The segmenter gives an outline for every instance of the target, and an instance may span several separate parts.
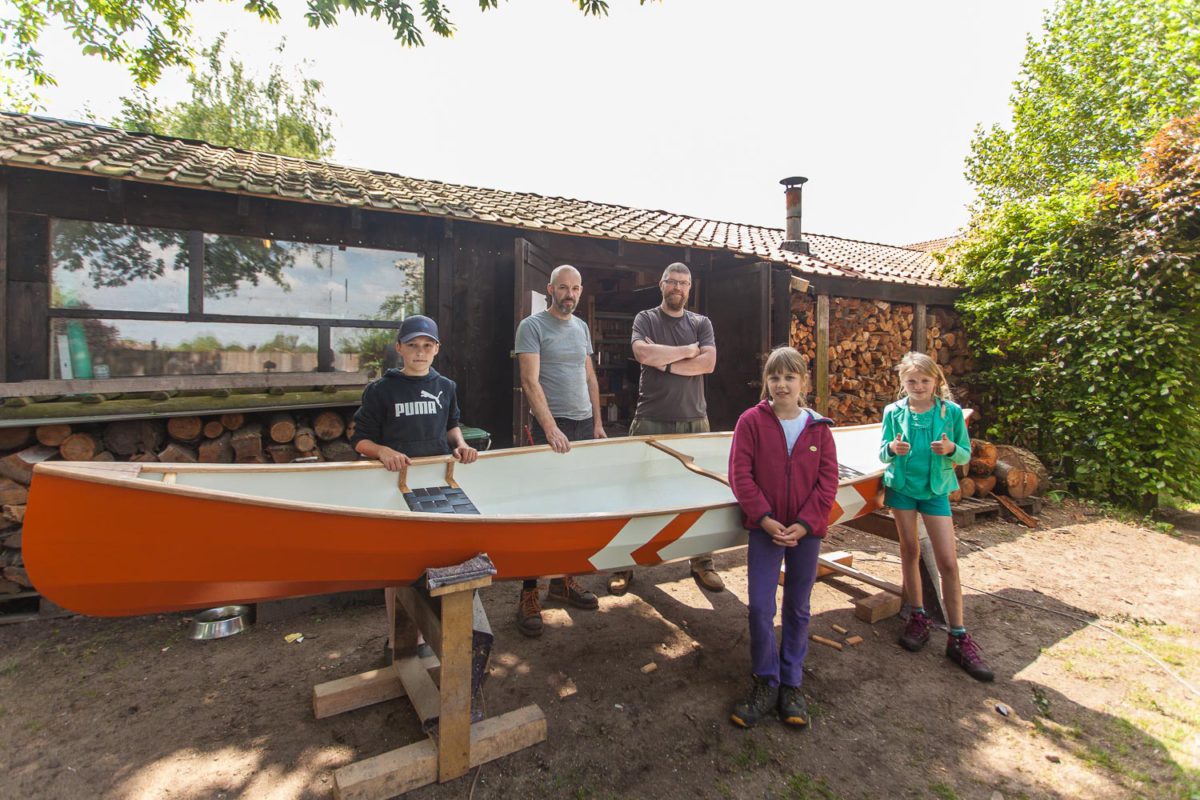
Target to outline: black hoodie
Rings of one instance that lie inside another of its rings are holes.
[[[427,375],[418,377],[407,376],[399,369],[389,369],[383,377],[368,385],[364,391],[361,406],[355,414],[355,431],[351,440],[353,444],[366,439],[413,457],[451,454],[446,432],[460,425],[460,413],[456,397],[456,384],[431,368]]]

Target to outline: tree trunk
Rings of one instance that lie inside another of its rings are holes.
[[[316,436],[313,430],[308,427],[297,427],[292,442],[299,451],[306,452],[313,451],[316,447]]]
[[[268,417],[267,427],[269,438],[274,442],[280,444],[290,443],[295,437],[297,430],[296,424],[292,415],[286,412],[275,412]]]
[[[36,438],[40,444],[52,447],[60,447],[71,433],[71,426],[63,424],[39,425],[36,430]]]
[[[972,476],[986,476],[991,474],[994,470],[997,458],[996,446],[989,442],[978,439],[971,439],[971,458],[969,471]]]
[[[173,438],[182,442],[192,442],[198,439],[202,434],[204,424],[200,417],[196,416],[170,417],[167,422],[167,432]]]
[[[226,432],[215,438],[207,440],[201,443],[198,450],[198,460],[202,463],[232,463],[234,459],[234,454],[231,442],[232,433]]]
[[[1041,495],[1049,488],[1049,474],[1047,469],[1036,455],[1025,449],[1009,445],[997,445],[998,459],[1002,459],[1011,464],[1020,464],[1022,469],[1034,473],[1039,479],[1034,493]]]
[[[208,439],[215,439],[221,436],[225,431],[225,427],[219,419],[210,419],[204,423],[202,431],[204,437]]]
[[[69,435],[59,447],[59,452],[64,460],[73,461],[91,461],[99,449],[99,445],[94,436],[87,433],[78,432]]]
[[[343,434],[345,427],[341,415],[334,411],[327,410],[321,412],[314,418],[312,427],[318,439],[325,441],[335,440]]]
[[[241,428],[245,423],[244,415],[239,413],[228,413],[220,415],[220,421],[225,428],[230,431],[235,431]]]

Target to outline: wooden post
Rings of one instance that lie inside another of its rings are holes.
[[[7,301],[7,293],[8,271],[7,265],[8,237],[8,199],[7,176],[0,173],[0,313],[7,318],[8,314]],[[7,332],[4,326],[0,326],[0,383],[6,382],[7,364]]]
[[[827,293],[817,294],[816,319],[815,374],[816,385],[814,390],[816,410],[822,414],[827,413],[830,399],[829,378],[829,306],[830,298]]]
[[[431,783],[449,781],[464,775],[469,769],[546,740],[547,734],[545,715],[536,704],[471,724],[473,629],[488,628],[486,618],[476,621],[483,611],[474,592],[491,583],[490,575],[432,589],[428,595],[412,587],[398,587],[387,620],[396,645],[395,662],[389,667],[318,685],[313,690],[314,713],[318,719],[407,695],[430,738],[338,769],[334,775],[334,797],[340,800],[383,800]],[[416,656],[415,636],[417,628],[439,658]],[[439,667],[438,686],[431,677],[430,669]],[[440,600],[440,615],[434,608],[434,599]]]
[[[925,353],[927,345],[927,305],[923,302],[917,302],[914,307],[913,342],[912,350],[916,352]]]

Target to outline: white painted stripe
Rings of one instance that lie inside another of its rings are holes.
[[[625,569],[636,565],[631,554],[650,541],[675,518],[674,514],[633,518],[629,520],[607,545],[592,556],[589,560],[595,569],[602,570]]]
[[[745,545],[747,541],[747,531],[743,528],[740,508],[736,507],[712,509],[705,512],[680,538],[660,549],[657,554],[663,561],[668,561],[695,556],[730,548]]]
[[[857,490],[850,486],[839,487],[836,497],[838,505],[842,508],[843,514],[837,521],[848,520],[854,519],[858,514],[867,504],[866,500],[863,497]]]

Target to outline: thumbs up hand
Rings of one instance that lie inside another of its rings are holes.
[[[895,439],[889,445],[893,454],[898,455],[906,455],[911,449],[911,445],[903,440],[903,434],[901,431],[897,431]]]
[[[956,446],[953,442],[949,441],[947,435],[943,433],[940,440],[936,440],[931,443],[931,449],[935,454],[947,456],[954,452]]]

